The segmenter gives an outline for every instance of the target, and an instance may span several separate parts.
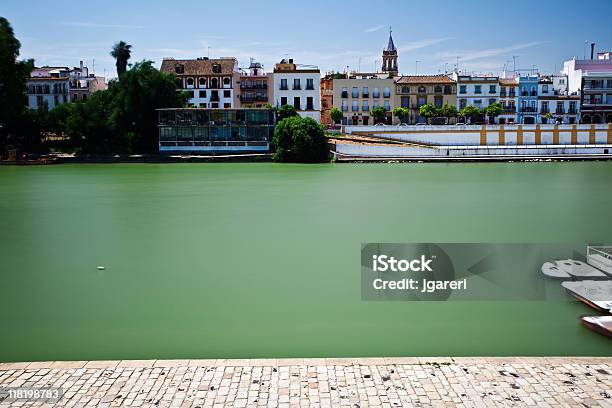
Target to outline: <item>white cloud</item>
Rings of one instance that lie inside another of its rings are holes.
[[[404,53],[418,49],[424,48],[444,42],[452,39],[452,37],[444,37],[438,38],[426,39],[397,46],[398,53]]]
[[[461,51],[439,53],[437,56],[442,60],[449,59],[454,60],[458,55],[460,58],[460,62],[464,62],[508,54],[511,52],[547,43],[547,41],[535,41],[532,42],[516,44],[505,47],[487,49],[478,51],[469,51],[459,52]]]
[[[371,27],[366,29],[365,32],[369,33],[374,32],[381,30],[384,26],[385,25],[379,25],[377,26]]]

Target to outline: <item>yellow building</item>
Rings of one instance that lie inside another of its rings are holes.
[[[409,108],[408,124],[425,123],[427,120],[419,115],[419,110],[422,105],[427,104],[431,104],[439,108],[446,104],[456,106],[456,82],[446,75],[402,76],[395,80],[395,106]]]

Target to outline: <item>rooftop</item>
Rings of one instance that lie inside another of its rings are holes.
[[[233,73],[236,69],[237,60],[234,58],[228,58],[210,59],[206,58],[190,59],[180,59],[164,58],[160,70],[163,72],[174,73],[178,75],[211,75],[216,74],[229,75]],[[212,68],[217,65],[220,66],[220,72],[215,72]],[[181,69],[177,67],[183,67]]]
[[[396,80],[396,84],[441,84],[453,84],[456,82],[446,75],[442,74],[437,75],[428,75],[406,76],[402,76]]]

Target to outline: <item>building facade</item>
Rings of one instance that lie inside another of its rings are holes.
[[[169,58],[162,60],[161,71],[177,75],[177,85],[180,91],[187,92],[189,96],[188,105],[193,107],[217,109],[221,108],[230,109],[235,107],[239,101],[236,90],[240,79],[240,72],[235,58],[228,58],[210,59],[202,56],[202,58],[177,60]]]
[[[28,107],[31,109],[43,108],[45,106],[50,110],[61,104],[69,102],[70,80],[70,70],[66,67],[46,67],[34,68],[29,78],[26,83],[26,89],[28,101]]]
[[[334,77],[343,75],[341,74],[329,73],[321,78],[320,85],[321,116],[321,123],[327,126],[334,125],[330,114],[331,110],[334,106],[333,101],[333,83]]]
[[[178,108],[174,109],[158,109],[158,120],[159,150],[163,152],[180,151],[201,152],[232,151],[269,151],[269,143],[272,139],[274,128],[274,112],[270,109],[211,109],[189,108]]]
[[[343,124],[358,125],[371,125],[375,123],[371,113],[374,108],[380,107],[384,107],[386,111],[385,123],[392,124],[392,111],[395,106],[394,99],[394,79],[388,78],[386,73],[350,73],[343,79],[333,79],[333,107],[341,110],[343,114]]]
[[[537,123],[538,113],[538,91],[539,75],[522,75],[518,77],[519,87],[517,119],[518,123],[527,124],[533,124]]]
[[[321,122],[320,93],[320,82],[321,78],[320,71],[317,66],[299,65],[294,63],[293,59],[283,60],[276,64],[272,75],[273,79],[272,105],[278,107],[289,104],[294,106],[298,114],[303,117],[309,117],[318,122]]]
[[[515,78],[500,78],[499,81],[500,92],[499,97],[499,102],[502,107],[502,112],[497,119],[499,124],[513,124],[517,122],[516,109],[518,99],[517,98],[518,80]]]
[[[597,54],[597,59],[583,60],[573,59],[564,63],[563,73],[568,76],[568,90],[570,95],[576,94],[580,94],[580,123],[612,123],[612,59],[610,59],[611,52],[601,52]]]
[[[70,102],[85,101],[94,92],[107,89],[107,85],[104,77],[95,76],[95,74],[89,72],[88,67],[84,66],[83,61],[80,61],[79,67],[75,67],[69,72],[70,84],[69,92],[70,94],[69,98]]]
[[[457,92],[457,83],[447,75],[424,75],[422,76],[402,76],[396,79],[394,83],[395,87],[395,106],[401,107],[409,109],[408,123],[412,124],[419,123],[426,123],[426,118],[422,117],[419,112],[421,106],[425,104],[431,104],[438,108],[442,107],[445,104],[456,106]]]
[[[238,107],[247,108],[261,108],[270,103],[271,98],[270,95],[271,88],[268,83],[271,83],[271,75],[266,73],[260,63],[251,60],[249,68],[241,72],[239,84],[239,91],[237,91],[239,103]]]
[[[566,82],[563,76],[556,76],[556,80],[552,77],[540,77],[538,84],[538,114],[537,123],[546,124],[571,124],[578,123],[578,117],[580,98],[578,95],[567,95],[567,86],[563,86]]]
[[[457,108],[459,111],[468,105],[472,105],[479,109],[482,109],[488,106],[499,102],[500,89],[498,76],[478,76],[460,75],[454,74],[454,78],[457,83]]]

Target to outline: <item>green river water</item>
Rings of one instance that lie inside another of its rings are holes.
[[[501,302],[487,301],[413,302],[362,301],[360,291],[360,248],[362,242],[469,242],[524,243],[608,242],[612,240],[612,162],[569,162],[561,163],[357,164],[286,165],[265,163],[78,165],[0,167],[0,361],[111,359],[308,357],[361,356],[612,355],[611,341],[581,326],[577,317],[595,312],[576,302],[548,301]]]

